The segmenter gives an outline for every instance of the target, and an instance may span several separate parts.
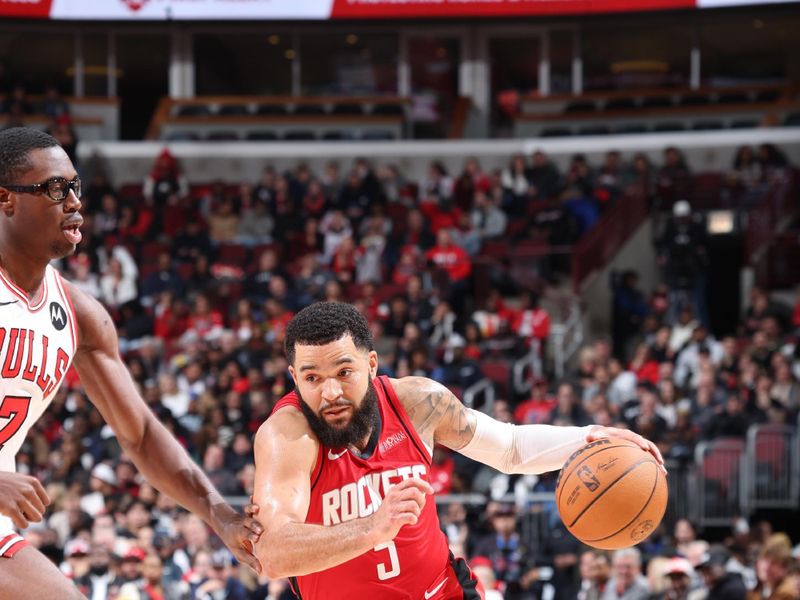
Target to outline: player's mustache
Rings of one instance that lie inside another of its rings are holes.
[[[320,412],[322,412],[333,409],[347,407],[353,407],[353,402],[346,400],[341,400],[330,404],[326,404],[320,407]]]

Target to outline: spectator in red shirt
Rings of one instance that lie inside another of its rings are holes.
[[[451,452],[447,449],[437,445],[434,449],[433,458],[431,466],[430,481],[435,493],[440,494],[447,494],[451,493],[452,483],[452,479],[455,468],[455,464]]]
[[[410,278],[417,275],[423,268],[421,252],[417,246],[413,245],[406,245],[401,249],[399,259],[392,276],[392,283],[399,285],[406,285]]]
[[[338,280],[345,284],[353,283],[358,253],[355,243],[352,237],[345,237],[340,243],[333,256],[331,263],[331,269],[336,276]]]
[[[513,315],[511,323],[512,330],[515,334],[524,339],[526,344],[529,348],[533,346],[534,341],[538,341],[541,355],[543,352],[545,343],[549,335],[551,322],[549,314],[539,306],[539,298],[533,292],[525,291],[522,297],[522,304],[520,310]]]
[[[436,245],[428,251],[426,256],[429,261],[433,262],[435,266],[446,271],[450,281],[454,284],[463,282],[470,276],[472,268],[471,260],[464,249],[454,244],[452,238],[450,231],[446,229],[442,229],[437,234],[437,238]]]
[[[556,405],[556,399],[549,393],[547,381],[542,378],[535,378],[531,398],[522,402],[517,406],[514,412],[514,419],[517,424],[529,424],[548,423],[549,416]]]
[[[224,321],[221,312],[212,307],[207,296],[203,295],[198,295],[195,301],[194,308],[189,318],[188,329],[194,331],[199,337],[209,339],[217,336],[221,331],[224,325]]]
[[[455,244],[450,231],[445,228],[438,232],[436,245],[427,252],[426,257],[431,265],[442,272],[446,276],[446,280],[440,283],[441,287],[447,289],[446,297],[457,312],[461,312],[469,287],[469,282],[472,269],[471,259],[465,250]]]
[[[654,385],[658,383],[659,379],[659,370],[658,363],[651,358],[649,345],[642,343],[637,346],[632,360],[629,369],[634,372],[639,382],[646,381]]]

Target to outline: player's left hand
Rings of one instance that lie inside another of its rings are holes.
[[[229,514],[224,517],[220,518],[217,534],[231,551],[239,562],[249,565],[256,573],[261,573],[261,566],[254,554],[254,547],[263,532],[263,528],[259,522],[252,517],[253,512],[242,515],[231,509]]]
[[[589,443],[603,438],[614,437],[625,439],[634,443],[641,447],[643,450],[652,454],[663,471],[666,476],[667,473],[663,457],[657,446],[652,442],[646,439],[640,435],[630,430],[612,427],[607,427],[595,425],[585,439]]]

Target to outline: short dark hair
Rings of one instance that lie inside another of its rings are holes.
[[[295,315],[288,325],[286,330],[284,346],[286,357],[290,365],[294,364],[296,344],[311,345],[324,345],[340,339],[347,334],[351,336],[356,347],[361,350],[372,351],[374,347],[372,335],[367,321],[364,317],[353,305],[339,302],[318,302],[303,309]]]
[[[29,153],[35,150],[61,146],[59,142],[52,136],[42,131],[27,127],[14,127],[0,131],[0,184],[15,184],[17,178],[31,168]]]

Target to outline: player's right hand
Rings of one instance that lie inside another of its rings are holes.
[[[15,526],[21,529],[27,528],[30,523],[41,521],[46,508],[50,503],[50,499],[40,481],[33,477],[15,472],[0,472],[0,513],[12,519]]]
[[[410,478],[391,487],[383,500],[381,505],[374,515],[374,526],[378,539],[377,543],[388,542],[395,538],[402,526],[416,524],[426,501],[426,495],[435,493],[433,489],[428,482],[415,478]]]

